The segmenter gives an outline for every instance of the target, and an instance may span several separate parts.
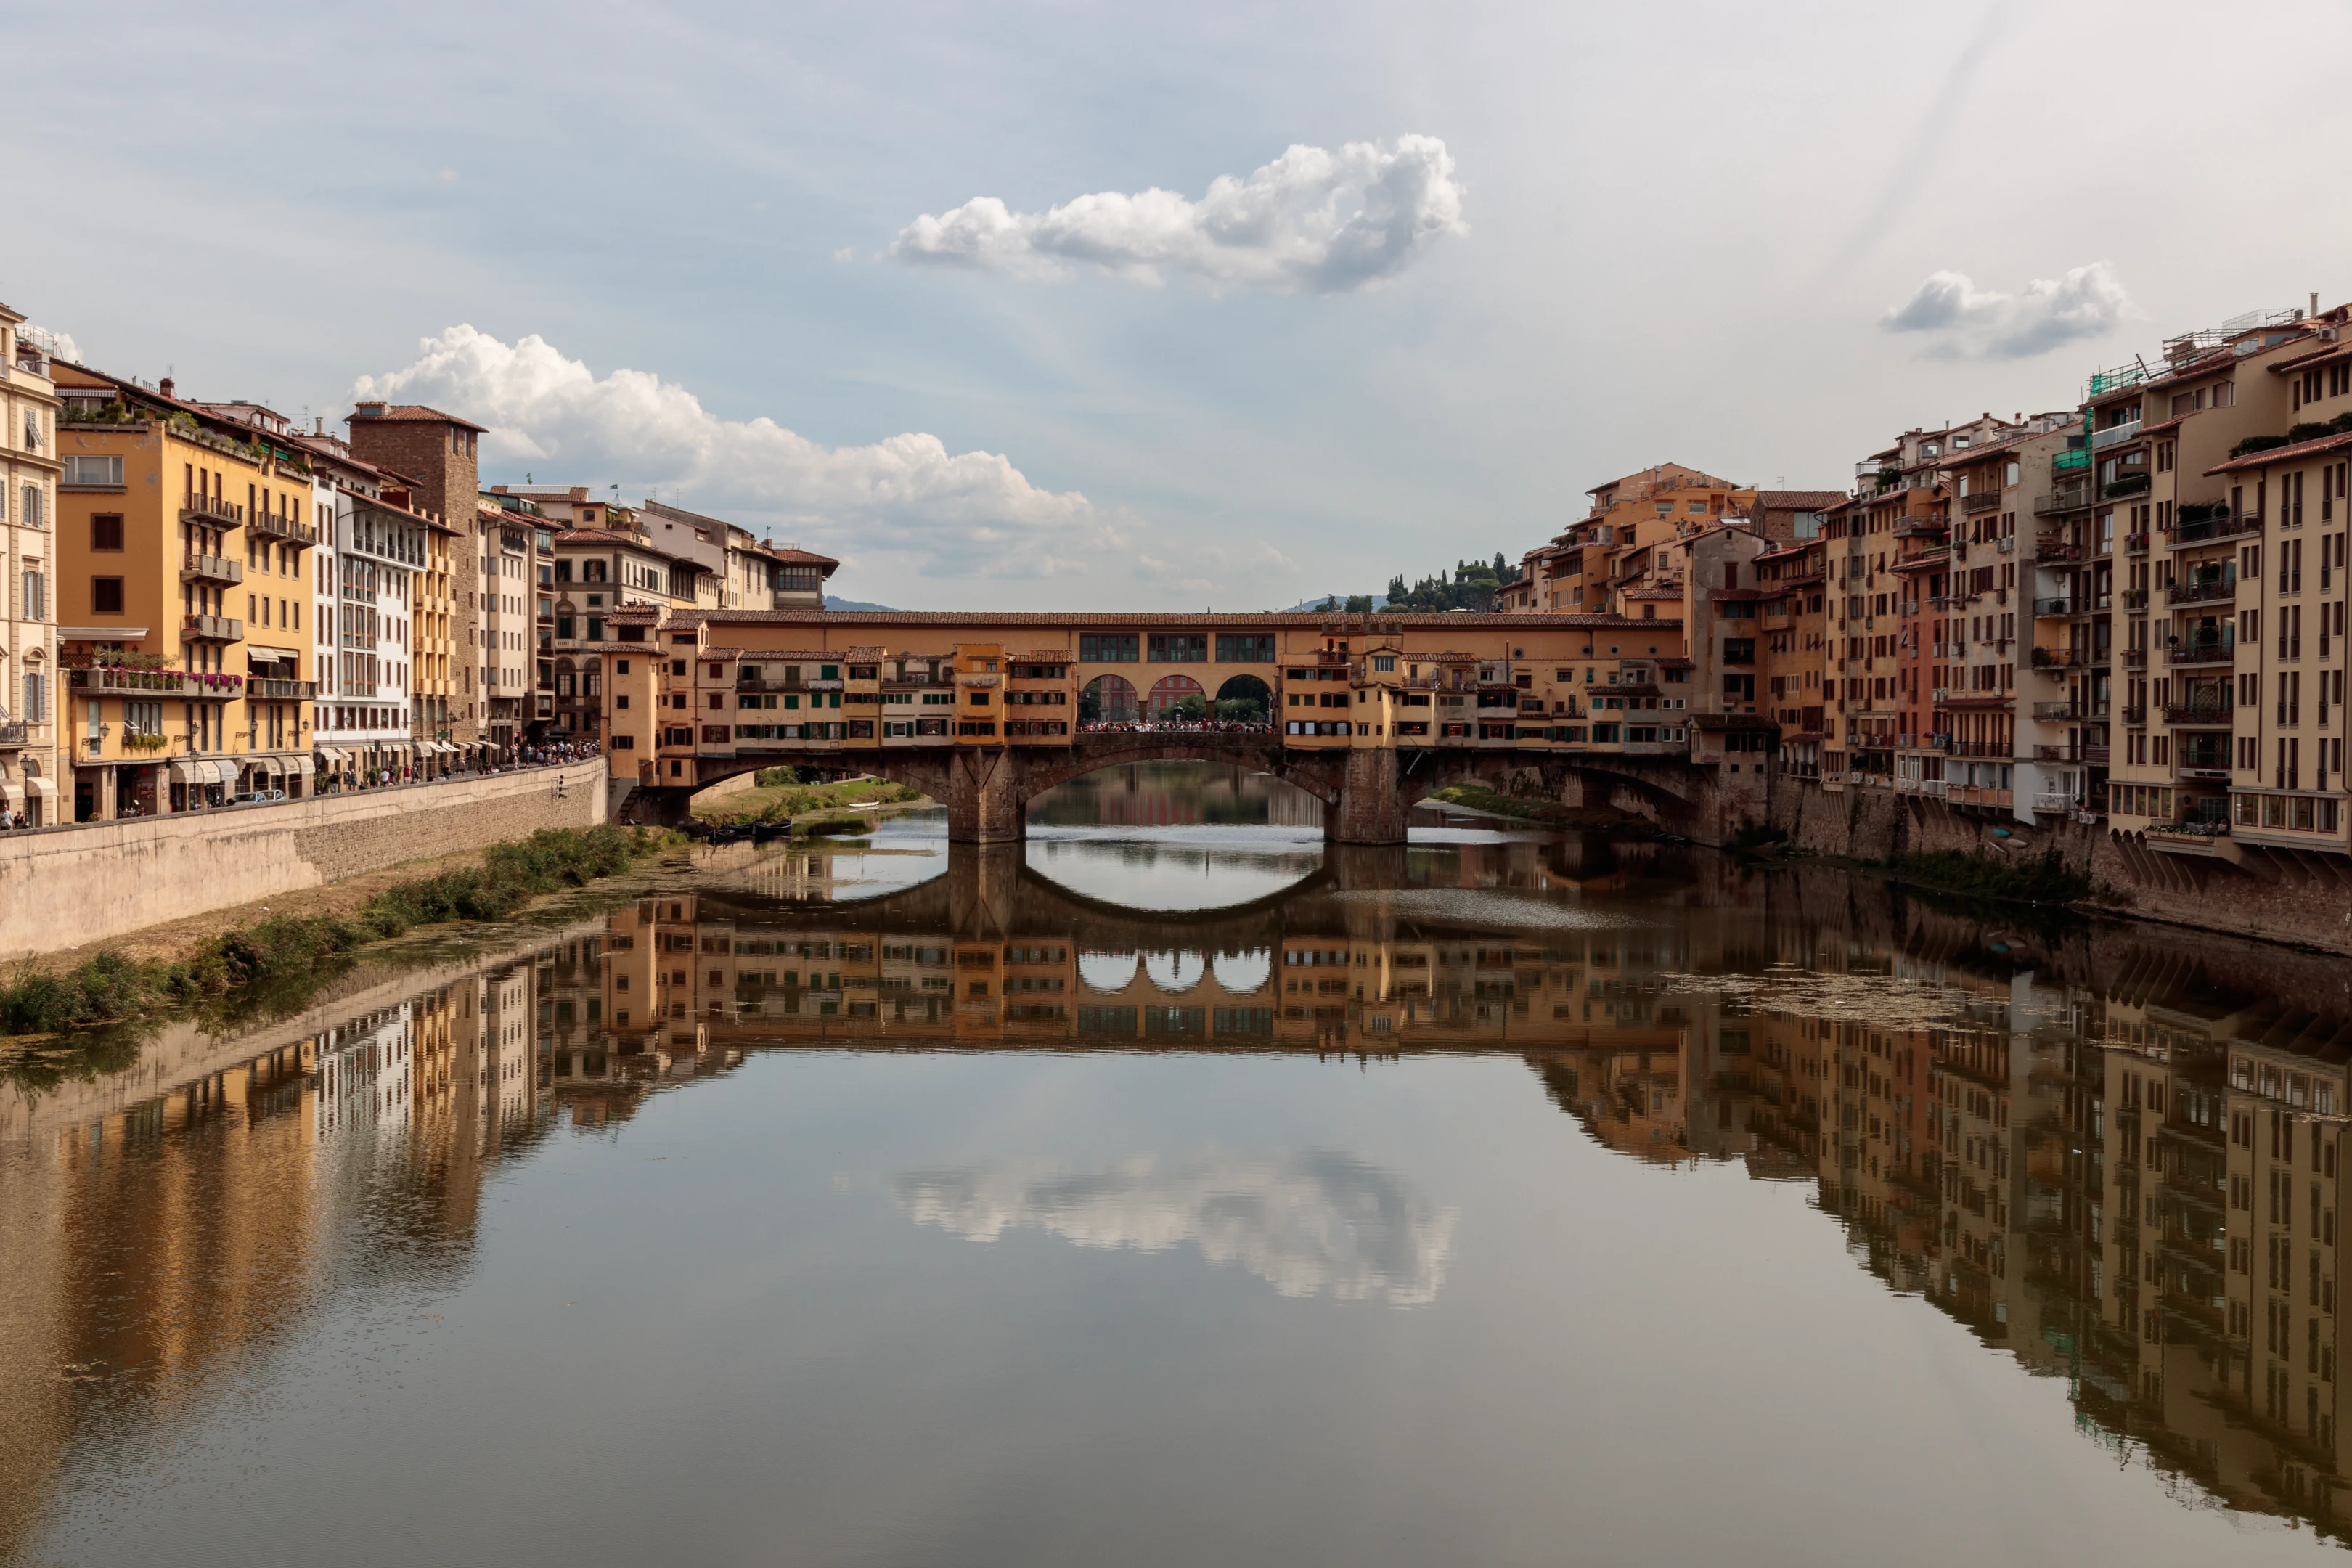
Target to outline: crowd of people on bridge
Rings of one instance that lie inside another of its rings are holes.
[[[1181,718],[1171,715],[1120,721],[1084,721],[1077,726],[1080,733],[1140,733],[1161,732],[1214,735],[1273,734],[1276,726],[1263,720],[1243,721]]]

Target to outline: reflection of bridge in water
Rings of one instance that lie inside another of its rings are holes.
[[[2341,996],[2337,961],[2120,925],[2048,934],[1984,925],[1874,884],[1808,868],[1759,873],[1655,847],[1517,843],[1339,852],[1288,894],[1196,914],[1147,915],[1087,900],[1026,868],[1017,853],[956,851],[944,877],[858,904],[833,900],[825,858],[705,854],[693,892],[663,890],[476,966],[381,978],[238,1040],[208,1042],[192,1028],[123,1072],[20,1097],[4,1130],[41,1144],[37,1200],[0,1206],[0,1246],[30,1331],[0,1352],[0,1393],[19,1417],[0,1469],[0,1549],[45,1495],[87,1407],[131,1408],[163,1373],[249,1351],[299,1315],[257,1308],[320,1247],[363,1235],[373,1275],[456,1268],[472,1246],[483,1183],[559,1129],[623,1123],[661,1089],[708,1078],[717,1093],[754,1051],[801,1048],[1294,1052],[1381,1058],[1455,1051],[1517,1056],[1593,1140],[1643,1162],[1735,1159],[1755,1178],[1807,1182],[1864,1268],[2064,1388],[2084,1434],[2227,1505],[2337,1528],[2347,1476],[2336,1457],[2343,1252],[2304,1230],[2342,1210],[2341,1115],[2352,1100],[2352,1011],[2284,1000]],[[2291,1227],[2235,1199],[2284,1184],[2307,1206]],[[141,1369],[100,1384],[59,1380],[61,1365]],[[962,1212],[936,1183],[913,1194],[948,1222]],[[2282,1236],[2297,1267],[2288,1290],[2266,1267]]]

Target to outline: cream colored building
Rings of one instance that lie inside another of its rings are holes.
[[[56,438],[57,402],[45,350],[20,331],[25,317],[0,304],[0,375],[5,378],[0,402],[0,432],[5,432],[5,489],[0,489],[0,565],[6,576],[0,587],[0,805],[38,826],[70,820],[68,804],[57,794],[58,687],[57,630],[55,521],[56,490],[61,470]]]

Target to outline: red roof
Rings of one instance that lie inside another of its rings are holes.
[[[362,402],[356,405],[351,419],[448,424],[479,433],[487,432],[488,428],[457,416],[420,405],[400,405]]]
[[[2352,431],[2269,448],[2219,464],[2204,471],[2209,475],[2244,470],[2301,460],[2306,458],[2352,449]]]

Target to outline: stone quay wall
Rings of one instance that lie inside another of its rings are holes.
[[[323,796],[278,804],[0,835],[0,962],[111,939],[139,929],[320,885],[416,859],[487,847],[551,827],[586,828],[605,821],[606,778],[601,763],[592,762]]]
[[[2352,865],[2335,865],[2336,858],[2253,852],[2241,864],[2161,852],[2104,826],[2068,821],[2026,825],[2000,815],[1955,810],[1932,798],[1879,790],[1824,791],[1814,780],[1774,779],[1768,820],[1787,832],[1793,850],[1867,860],[1947,850],[2018,859],[2053,851],[2095,885],[2095,904],[2121,914],[2211,931],[2352,953]]]

